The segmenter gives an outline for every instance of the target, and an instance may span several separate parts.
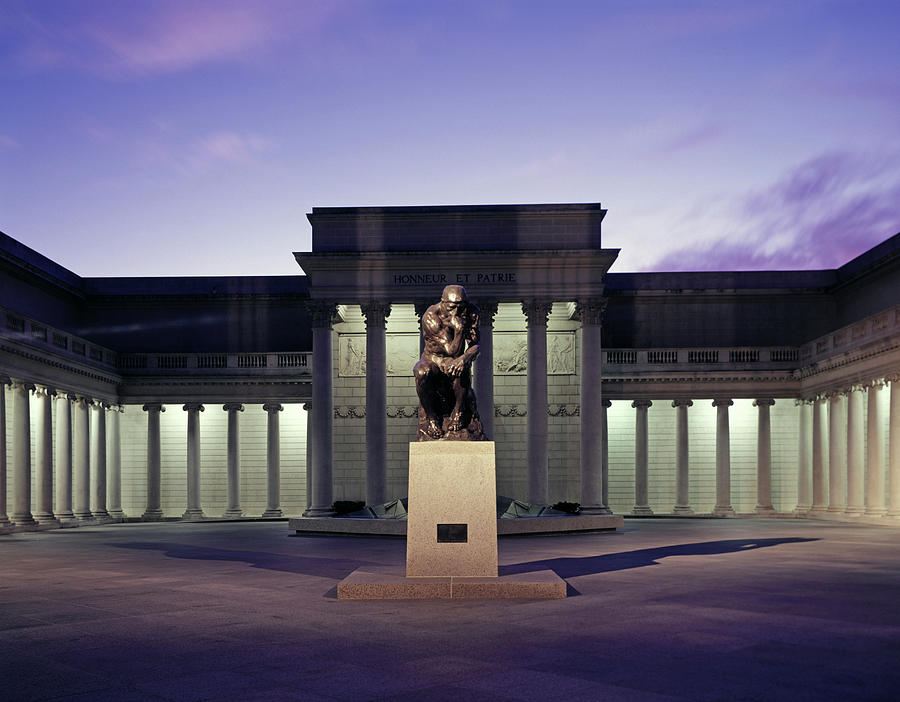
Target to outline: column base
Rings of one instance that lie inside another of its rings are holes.
[[[33,516],[39,525],[60,526],[60,522],[53,513],[35,513]]]
[[[11,525],[11,521],[9,519],[5,514],[4,516],[0,517],[0,528],[2,528]]]
[[[283,513],[281,509],[275,508],[277,509],[269,509],[265,510],[261,516],[264,518],[278,518],[283,517]]]
[[[11,515],[11,521],[17,526],[36,526],[38,523],[30,512],[20,513]]]
[[[77,519],[74,514],[71,510],[61,512],[57,512],[55,516],[62,523],[77,521]]]
[[[109,511],[109,517],[116,519],[123,519],[127,516],[122,509],[113,509]]]
[[[141,519],[143,521],[161,521],[163,518],[163,513],[161,509],[156,509],[154,510],[147,510],[142,514]]]
[[[182,517],[182,521],[201,521],[205,519],[205,515],[201,509],[189,509],[185,511]]]
[[[810,505],[797,505],[793,511],[793,514],[800,516],[804,516],[810,513],[811,509],[812,509]]]
[[[849,507],[843,511],[843,516],[853,518],[856,517],[860,517],[864,515],[864,509],[861,507]]]
[[[589,515],[608,515],[612,514],[611,510],[605,505],[582,505],[579,510],[580,514]]]
[[[332,517],[336,514],[330,506],[328,507],[311,507],[304,511],[302,516],[307,517]]]
[[[883,507],[882,509],[867,509],[864,514],[867,517],[883,517],[887,515],[886,511]]]
[[[77,509],[74,513],[75,518],[81,521],[93,521],[94,516],[92,512],[88,511],[77,511]]]
[[[846,510],[846,506],[829,506],[825,511],[831,514],[844,514]]]
[[[728,505],[729,506],[716,506],[712,512],[713,516],[720,517],[734,517],[735,513],[732,506]]]
[[[678,515],[693,515],[695,514],[694,510],[687,505],[675,505],[672,513]]]
[[[99,523],[107,523],[112,521],[110,516],[106,508],[101,510],[97,510],[93,512],[94,519]]]
[[[239,518],[243,516],[243,511],[239,508],[228,508],[223,514],[223,518]]]
[[[757,515],[768,516],[776,514],[776,510],[771,506],[765,506],[757,505],[755,508],[755,512]]]
[[[641,506],[635,505],[631,513],[634,516],[651,516],[654,514],[652,510],[649,506]]]

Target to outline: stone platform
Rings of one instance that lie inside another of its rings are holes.
[[[342,600],[436,599],[564,599],[566,595],[566,582],[551,570],[546,570],[495,577],[405,577],[400,570],[380,571],[357,569],[337,585],[337,599]]]
[[[617,515],[574,515],[568,516],[523,517],[512,519],[497,519],[497,535],[541,535],[586,532],[611,532],[624,526],[624,517]],[[303,517],[289,519],[289,529],[300,535],[321,535],[326,534],[356,536],[406,536],[407,521],[397,519],[374,519],[343,517],[308,518]]]

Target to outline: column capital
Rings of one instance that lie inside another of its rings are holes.
[[[801,397],[794,399],[794,405],[797,406],[811,405],[814,404],[816,397]]]
[[[310,315],[312,328],[331,328],[336,310],[336,305],[333,301],[319,300],[306,300],[306,309]]]
[[[244,405],[240,403],[227,403],[223,405],[223,411],[229,412],[233,411],[237,411],[244,412]],[[201,405],[201,411],[203,409]]]
[[[57,391],[55,388],[48,386],[37,386],[34,391],[35,396],[41,397],[45,396],[51,398],[57,395]]]
[[[637,399],[632,402],[631,406],[634,408],[642,409],[652,407],[652,401],[648,399]]]
[[[889,375],[885,376],[884,380],[885,382],[896,383],[900,382],[900,373],[889,374]]]
[[[607,408],[611,407],[611,400],[604,398],[603,401],[603,405],[606,409]]]
[[[311,410],[313,406],[311,401],[307,401],[302,404],[302,409],[307,412],[311,411]]]
[[[75,400],[76,404],[80,407],[85,409],[93,406],[94,402],[92,398],[84,396],[78,395]]]
[[[834,389],[824,392],[823,394],[826,399],[830,401],[835,401],[839,400],[849,394],[849,388],[837,388],[839,389]]]
[[[713,407],[717,407],[721,406],[728,407],[732,406],[734,404],[733,400],[726,398],[719,398],[713,400],[712,405]]]
[[[389,316],[391,311],[391,303],[379,300],[370,300],[360,304],[361,311],[365,318],[366,328],[374,327],[384,328],[386,320]]]
[[[775,405],[775,400],[772,398],[761,398],[754,400],[752,404],[756,407],[767,406],[769,407]]]
[[[691,407],[693,404],[692,400],[688,399],[676,399],[672,401],[671,407],[675,408],[684,406],[685,407]]]
[[[430,306],[435,303],[424,301],[414,301],[414,307],[416,316],[421,319],[421,318]]]
[[[576,313],[581,319],[583,326],[601,326],[607,305],[607,298],[588,298],[576,301]]]
[[[36,386],[34,384],[24,380],[17,379],[13,379],[11,383],[14,389],[19,389],[23,390],[27,392],[33,392],[36,390]]]
[[[0,374],[0,385],[8,386],[12,385],[12,380],[8,375],[4,374]]]
[[[867,389],[880,389],[884,387],[887,383],[887,378],[877,378],[870,381],[867,386]]]
[[[480,311],[480,322],[481,326],[489,327],[493,327],[494,318],[498,310],[498,300],[487,299],[489,300],[480,300],[475,303],[478,307]]]
[[[854,392],[860,392],[867,391],[868,387],[867,383],[855,383],[851,385],[847,390],[848,394]]]
[[[532,299],[522,302],[522,310],[526,317],[526,327],[546,327],[549,315],[552,309],[552,302],[550,301]]]
[[[166,407],[161,403],[147,403],[142,406],[142,410],[146,412],[164,412]]]
[[[199,412],[205,411],[205,406],[201,403],[185,403],[182,409],[189,412],[194,411],[201,411]]]
[[[263,405],[263,410],[270,413],[275,412],[279,412],[283,410],[283,406],[278,403],[267,403]]]
[[[97,400],[94,404],[98,409],[107,410],[111,409],[111,404],[107,402],[102,400]]]

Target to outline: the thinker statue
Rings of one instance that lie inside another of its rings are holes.
[[[483,429],[478,415],[475,396],[471,386],[471,364],[479,352],[479,309],[468,301],[465,289],[458,285],[449,285],[444,288],[440,302],[429,307],[423,315],[421,323],[425,349],[413,370],[420,403],[418,441],[441,440],[484,440]]]

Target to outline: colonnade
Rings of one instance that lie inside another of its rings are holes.
[[[333,513],[333,423],[332,330],[337,303],[325,300],[311,300],[308,304],[313,336],[311,429],[309,437],[312,462],[310,493],[312,497],[306,516],[327,516]],[[577,309],[582,321],[582,358],[597,360],[582,365],[580,422],[589,429],[582,431],[581,483],[583,511],[587,513],[607,513],[602,468],[605,463],[602,443],[596,431],[604,420],[600,366],[602,317],[606,302],[601,297],[577,301]],[[547,325],[553,302],[548,300],[530,299],[521,302],[527,329],[527,501],[545,505],[549,497],[549,446],[548,442]],[[360,304],[366,327],[366,503],[374,506],[386,501],[387,450],[386,399],[386,323],[392,305],[380,300],[367,300]],[[483,425],[488,436],[493,436],[493,326],[498,304],[496,300],[480,301],[480,355],[476,361],[473,383]],[[417,302],[415,308],[419,320],[429,305]]]
[[[0,526],[62,526],[86,521],[105,522],[124,517],[121,502],[121,455],[119,445],[119,416],[122,408],[99,399],[61,391],[45,385],[36,385],[26,380],[0,376],[0,516]],[[12,395],[12,427],[11,465],[13,489],[12,512],[7,515],[6,391]],[[56,450],[54,456],[54,433],[52,404],[56,401]],[[31,394],[37,398],[35,418],[31,416]],[[32,425],[34,425],[34,453],[32,461]]]

